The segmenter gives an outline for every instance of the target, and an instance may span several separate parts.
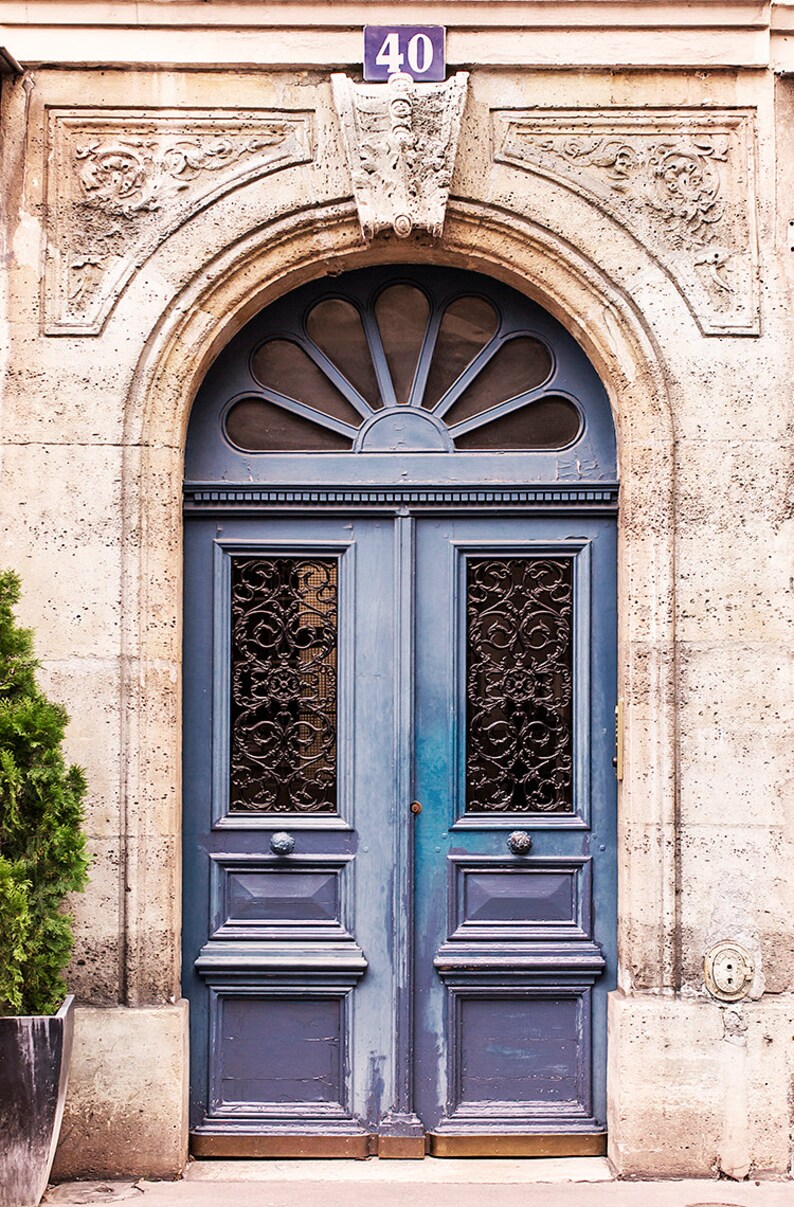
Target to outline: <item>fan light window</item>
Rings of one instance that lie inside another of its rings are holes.
[[[505,323],[492,300],[466,293],[435,299],[412,282],[396,280],[366,299],[344,297],[329,284],[328,296],[312,299],[292,329],[275,330],[254,349],[249,362],[252,388],[234,399],[225,414],[225,436],[234,447],[247,452],[525,451],[562,449],[575,442],[582,432],[582,417],[576,402],[554,387],[555,365],[551,349],[539,335]]]

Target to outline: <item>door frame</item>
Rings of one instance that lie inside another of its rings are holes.
[[[613,508],[617,498],[614,425],[603,383],[582,349],[550,312],[499,280],[456,268],[436,268],[409,262],[360,269],[337,279],[318,278],[283,296],[251,318],[210,367],[195,401],[186,449],[186,492],[205,485],[204,503],[241,504],[250,512],[288,506],[302,511],[369,509],[395,512],[398,531],[409,533],[411,514],[475,509],[488,514]],[[404,595],[409,589],[410,550],[407,534],[395,553],[401,635],[400,671],[410,675],[411,600]],[[397,296],[417,322],[411,351],[387,334],[377,308],[393,305]],[[326,302],[342,299],[349,310],[351,335],[334,357]],[[406,798],[410,793],[411,717],[406,704],[404,726],[398,726]],[[462,346],[455,352],[455,306],[469,307]],[[398,384],[396,367],[410,354],[414,357],[411,379]],[[447,434],[442,447],[426,437],[430,419]],[[221,484],[246,482],[242,495]],[[436,354],[442,377],[431,386]],[[406,1113],[398,1102],[394,1112],[407,1127]],[[410,868],[410,860],[397,851],[398,866]],[[485,385],[492,371],[502,384]],[[374,1111],[368,1102],[364,1118],[371,1122]],[[514,1097],[507,1078],[503,1098]],[[572,1089],[569,1096],[579,1104],[580,1091]]]

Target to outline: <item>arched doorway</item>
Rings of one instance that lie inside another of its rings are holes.
[[[212,366],[193,407],[187,444],[185,493],[184,986],[192,1008],[193,1151],[219,1155],[412,1153],[603,1152],[605,1125],[605,998],[615,979],[615,797],[612,724],[615,692],[615,438],[606,394],[586,356],[559,324],[521,294],[476,273],[422,266],[363,269],[302,287],[266,308],[236,336]]]

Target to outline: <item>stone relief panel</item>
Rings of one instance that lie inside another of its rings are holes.
[[[469,75],[460,72],[442,84],[415,83],[411,77],[398,72],[385,84],[357,84],[341,73],[332,76],[333,95],[342,130],[363,237],[368,242],[382,231],[390,231],[402,239],[416,230],[424,230],[437,239],[442,233]]]
[[[189,218],[231,190],[281,168],[310,161],[314,153],[313,115],[307,111],[156,111],[96,109],[49,110],[48,239],[44,302],[44,329],[47,334],[98,334],[126,284],[161,241]]]
[[[548,178],[591,200],[600,210],[627,228],[649,251],[676,284],[704,334],[759,335],[758,258],[755,219],[755,166],[754,113],[747,109],[608,109],[504,110],[492,112],[494,160]]]

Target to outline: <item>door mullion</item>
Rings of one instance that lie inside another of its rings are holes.
[[[395,574],[395,674],[394,745],[396,760],[396,800],[397,816],[394,828],[395,901],[393,934],[395,1002],[394,1039],[394,1102],[380,1123],[379,1156],[408,1156],[407,1147],[414,1146],[417,1150],[409,1155],[422,1156],[424,1152],[424,1130],[413,1109],[413,936],[414,922],[413,815],[410,808],[414,790],[415,596],[415,520],[406,511],[395,518],[394,539]]]

